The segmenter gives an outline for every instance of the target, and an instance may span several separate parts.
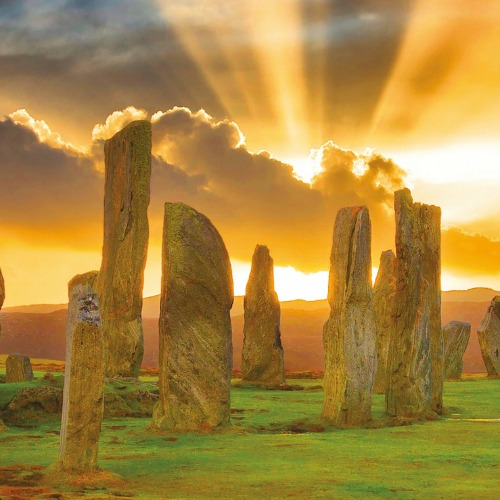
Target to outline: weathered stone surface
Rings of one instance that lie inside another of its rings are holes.
[[[368,209],[364,207],[343,208],[337,214],[334,231],[330,265],[328,300],[331,308],[330,316],[324,328],[325,363],[323,419],[337,426],[361,425],[371,420],[372,385],[376,367],[375,326],[372,307],[371,256],[371,226]]]
[[[420,207],[423,226],[421,232],[422,272],[429,285],[429,331],[431,366],[431,410],[442,415],[443,403],[444,369],[444,346],[441,317],[441,209],[436,206],[421,204]]]
[[[440,208],[413,202],[410,191],[403,189],[395,193],[396,232],[396,290],[394,308],[394,330],[391,335],[389,353],[386,401],[386,410],[390,415],[405,417],[417,416],[432,410],[440,413],[442,406],[442,390],[444,375],[444,353],[440,320]]]
[[[3,275],[1,269],[0,270],[0,311],[2,307],[5,299],[5,285]]]
[[[0,311],[2,307],[5,299],[5,288],[3,275],[0,268]],[[5,431],[6,427],[3,423],[2,419],[0,417],[0,433]],[[0,324],[0,335],[1,333],[1,322]]]
[[[28,381],[33,379],[33,375],[31,363],[29,357],[18,353],[13,353],[8,356],[6,360],[6,367],[5,382],[8,383],[23,382]]]
[[[459,380],[461,377],[463,365],[462,360],[470,338],[471,327],[470,323],[455,321],[450,321],[443,329],[443,337],[445,349],[445,379],[450,380]]]
[[[141,315],[143,286],[149,231],[147,213],[150,197],[151,150],[151,123],[147,121],[136,121],[131,123],[113,137],[105,142],[105,170],[104,228],[103,257],[97,285],[104,336],[107,346],[106,374],[110,377],[117,375],[126,376],[138,376],[143,354],[143,336]]]
[[[257,245],[253,254],[251,271],[247,285],[244,301],[244,335],[241,371],[242,381],[272,385],[278,385],[285,383],[284,360],[284,351],[281,343],[280,324],[280,304],[274,288],[274,273],[273,262],[267,246]]]
[[[97,466],[98,441],[103,413],[103,396],[105,373],[104,341],[98,299],[95,289],[98,273],[94,271],[81,275],[75,276],[68,284],[69,299],[68,310],[65,375],[63,405],[61,424],[61,439],[60,460],[62,469],[76,473],[82,473],[94,470]]]
[[[154,410],[152,428],[178,432],[195,432],[219,429],[230,423],[230,389],[232,350],[230,311],[233,301],[233,283],[229,257],[221,237],[208,218],[182,203],[166,203],[163,238],[162,282],[159,327],[160,342],[159,351],[160,378],[159,383],[160,399]]]
[[[393,328],[393,309],[396,287],[396,278],[395,274],[396,264],[396,257],[392,250],[388,250],[381,253],[380,263],[373,291],[373,310],[376,328],[376,339],[377,367],[374,382],[374,392],[379,393],[385,393],[386,387],[386,380],[387,364],[391,331]]]
[[[493,378],[500,378],[500,296],[494,296],[484,318],[478,330],[478,338],[484,362],[488,373],[488,377]]]
[[[3,415],[6,422],[15,424],[18,423],[30,423],[48,421],[60,418],[61,414],[63,398],[63,392],[61,388],[48,386],[40,387],[23,387],[12,399],[6,407]]]

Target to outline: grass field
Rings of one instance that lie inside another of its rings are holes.
[[[488,380],[483,377],[467,377],[465,381],[445,383],[445,404],[448,413],[438,421],[419,422],[409,426],[338,430],[325,428],[319,419],[323,396],[317,380],[294,380],[289,382],[305,386],[304,391],[273,391],[235,386],[232,391],[232,428],[225,433],[212,435],[154,435],[147,432],[148,417],[104,420],[100,447],[100,467],[124,478],[103,488],[101,484],[47,486],[44,479],[51,474],[49,466],[58,460],[59,422],[36,424],[31,427],[12,427],[0,437],[0,498],[135,498],[148,499],[181,498],[412,498],[497,499],[500,489],[500,380]],[[383,396],[375,395],[373,412],[374,420],[380,426],[386,423]],[[7,384],[0,384],[0,394],[7,388]]]

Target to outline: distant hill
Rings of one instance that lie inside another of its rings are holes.
[[[500,295],[500,291],[496,291],[490,288],[472,288],[464,291],[460,290],[447,291],[442,293],[442,302],[490,302],[496,295]]]
[[[4,354],[18,352],[34,357],[48,359],[65,360],[65,334],[66,316],[65,303],[57,305],[34,305],[3,309],[0,315],[2,326],[2,333],[0,337],[0,353]],[[285,349],[285,367],[290,370],[322,370],[324,366],[322,338],[322,330],[329,313],[329,308],[326,300],[311,301],[295,300],[282,303],[281,327],[283,344]],[[492,298],[500,292],[484,288],[476,288],[472,290],[444,292],[442,300],[442,321],[443,325],[452,320],[469,321],[472,326],[471,338],[464,357],[464,370],[472,372],[484,372],[485,368],[483,363],[477,338],[477,329],[481,322]],[[147,366],[158,366],[158,331],[159,295],[144,298],[143,313],[143,321],[145,341],[145,352],[143,364]],[[236,297],[231,313],[233,329],[233,360],[235,368],[239,368],[243,338],[243,297]]]
[[[45,314],[54,312],[60,310],[67,310],[67,304],[66,303],[62,304],[41,304],[27,305],[8,307],[2,309],[2,312],[7,313],[22,313],[41,314]]]

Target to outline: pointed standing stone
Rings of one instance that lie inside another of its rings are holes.
[[[278,385],[285,383],[284,360],[284,354],[281,342],[280,325],[280,304],[274,288],[274,275],[273,262],[267,246],[257,245],[253,254],[251,271],[247,285],[244,301],[244,336],[242,356],[241,375],[243,381],[271,385]]]
[[[395,268],[396,266],[396,258],[392,250],[388,250],[381,253],[380,263],[373,291],[373,310],[376,327],[376,337],[377,367],[374,382],[374,392],[379,393],[385,393],[386,387],[386,376],[390,337],[393,326],[393,308],[396,286]]]
[[[375,325],[372,306],[371,255],[371,226],[368,209],[364,207],[341,208],[336,217],[330,263],[328,300],[331,308],[330,316],[324,327],[325,362],[323,419],[336,426],[361,425],[371,420],[372,387],[376,364],[375,339]]]
[[[92,471],[97,468],[98,443],[103,412],[103,396],[105,373],[104,341],[99,310],[99,301],[94,289],[98,273],[95,271],[73,277],[68,286],[69,292],[66,350],[66,357],[61,434],[60,462],[63,470],[79,474]]]
[[[151,123],[147,121],[135,121],[128,125],[105,143],[104,237],[102,263],[97,284],[104,335],[107,350],[106,369],[107,376],[138,376],[143,356],[143,335],[141,314],[142,308],[142,297],[149,231],[147,213],[150,197],[151,150]]]
[[[478,338],[481,349],[482,356],[488,373],[488,377],[493,378],[500,378],[500,296],[495,296],[492,300],[485,316],[478,330]]]
[[[467,347],[470,338],[471,326],[469,323],[457,321],[450,321],[443,329],[443,337],[445,349],[445,379],[450,380],[460,380],[463,367],[463,356]]]
[[[33,379],[33,373],[31,363],[29,357],[18,353],[13,353],[8,356],[6,360],[6,366],[5,383],[13,383],[29,381]]]
[[[182,203],[166,203],[163,236],[162,279],[159,331],[160,342],[159,353],[160,376],[159,383],[160,399],[153,412],[152,428],[176,432],[200,432],[220,429],[229,424],[230,416],[230,387],[232,356],[232,337],[230,311],[233,301],[233,284],[231,266],[228,253],[221,237],[208,218]]]
[[[396,289],[394,309],[395,319],[389,350],[388,375],[388,385],[386,395],[386,409],[389,415],[406,417],[417,416],[433,409],[439,413],[442,407],[443,367],[443,347],[441,326],[436,332],[436,326],[440,320],[440,208],[413,202],[410,191],[406,188],[395,192],[396,236]]]

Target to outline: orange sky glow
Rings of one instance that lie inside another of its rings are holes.
[[[325,298],[327,291],[329,257],[335,212],[343,206],[367,204],[372,220],[372,263],[375,276],[381,251],[394,247],[393,191],[408,186],[415,200],[442,207],[442,289],[447,290],[485,286],[500,290],[500,58],[500,4],[496,1],[364,0],[359,2],[288,0],[189,0],[181,3],[158,0],[124,1],[120,14],[106,0],[88,8],[58,8],[56,1],[42,5],[0,6],[0,201],[0,265],[6,281],[6,307],[24,304],[67,302],[67,282],[76,274],[100,268],[102,238],[103,142],[134,119],[150,119],[153,124],[153,161],[150,211],[150,245],[145,277],[144,296],[160,293],[162,206],[167,201],[183,201],[207,215],[218,228],[231,254],[236,295],[243,295],[255,244],[268,244],[275,263],[275,283],[280,300]]]

